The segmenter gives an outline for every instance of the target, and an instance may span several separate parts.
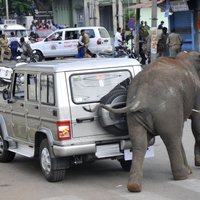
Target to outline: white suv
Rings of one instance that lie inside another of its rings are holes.
[[[39,42],[33,43],[31,44],[31,48],[36,51],[40,59],[39,58],[40,61],[44,58],[64,57],[67,56],[75,56],[77,53],[77,48],[78,40],[81,30],[84,29],[87,34],[88,34],[90,38],[89,49],[94,54],[99,52],[106,51],[112,51],[111,39],[107,30],[103,27],[80,27],[76,28],[71,28],[61,29],[57,30],[51,34],[43,40]]]
[[[127,88],[132,78],[141,70],[141,66],[137,60],[120,58],[110,59],[105,59],[71,59],[59,61],[31,63],[18,66],[14,69],[10,88],[3,91],[4,100],[0,100],[0,162],[9,162],[13,160],[16,153],[29,157],[39,157],[42,172],[48,181],[60,181],[64,178],[66,170],[75,164],[79,164],[96,160],[109,158],[119,160],[123,169],[130,170],[132,156],[130,156],[131,143],[127,131],[125,115],[116,115],[112,114],[107,111],[100,110],[95,113],[91,113],[84,110],[83,107],[94,106],[100,102],[114,106],[124,105],[126,101]]]

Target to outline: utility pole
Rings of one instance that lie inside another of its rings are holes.
[[[5,0],[6,12],[6,19],[9,19],[9,13],[8,0]]]
[[[136,18],[135,33],[135,51],[137,56],[139,56],[139,36],[140,22],[140,8],[137,8],[136,11]],[[136,3],[139,4],[140,2],[140,0],[137,0]]]
[[[152,0],[152,17],[151,32],[152,33],[151,38],[151,61],[155,60],[156,59],[157,51],[157,0]]]

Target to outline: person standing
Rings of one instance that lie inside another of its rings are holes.
[[[162,29],[164,24],[164,20],[163,22],[162,20],[158,27],[158,29]]]
[[[166,27],[163,27],[162,32],[159,38],[158,37],[157,52],[157,57],[164,56],[168,56],[167,40],[168,36],[167,29]]]
[[[89,36],[85,31],[84,29],[83,38],[82,36],[82,41],[84,45],[85,57],[87,57],[87,58],[92,56],[90,55],[91,53],[88,48],[89,48],[90,37]]]
[[[118,51],[122,44],[122,40],[121,29],[119,26],[117,29],[117,33],[116,31],[114,41],[114,46],[116,50],[117,51]]]
[[[5,35],[4,33],[3,35],[1,30],[0,33],[0,41],[1,53],[0,62],[2,63],[4,60],[4,54],[7,53],[8,55],[8,59],[10,60],[12,55],[11,52],[10,48],[8,46],[8,40],[6,36]]]
[[[150,27],[148,25],[146,20],[144,23],[144,28],[147,29],[145,30],[149,32],[150,31]]]
[[[174,29],[173,28],[167,39],[167,42],[166,42],[169,48],[169,51],[170,57],[175,57],[181,50],[182,43],[182,39],[180,35],[177,32],[176,34]]]
[[[84,58],[88,49],[89,43],[89,36],[84,32],[86,31],[82,29],[81,32],[78,42],[78,47],[77,45],[78,51],[77,59],[78,58]]]

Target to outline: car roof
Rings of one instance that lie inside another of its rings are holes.
[[[18,24],[0,24],[0,29],[5,31],[18,30],[25,30],[27,29],[23,26]]]
[[[75,59],[58,60],[50,61],[39,62],[35,63],[21,64],[15,67],[15,69],[29,72],[29,71],[36,72],[54,72],[71,71],[92,70],[106,68],[120,67],[135,66],[139,66],[140,64],[136,59],[122,58],[93,58],[77,59],[73,58]]]
[[[59,31],[64,31],[62,30],[67,31],[77,30],[88,29],[97,29],[101,28],[105,29],[105,27],[99,26],[90,26],[86,27],[73,27],[61,29],[58,29],[54,32]]]

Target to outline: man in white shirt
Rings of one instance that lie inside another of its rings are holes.
[[[114,46],[117,51],[120,47],[122,43],[122,41],[121,28],[119,27],[118,26],[117,31],[115,34]]]

